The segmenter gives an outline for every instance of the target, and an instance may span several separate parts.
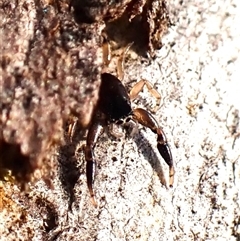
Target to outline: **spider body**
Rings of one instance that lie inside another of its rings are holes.
[[[163,131],[159,126],[153,115],[141,108],[132,109],[130,100],[134,98],[142,89],[145,83],[149,89],[150,83],[142,80],[140,87],[138,82],[129,94],[119,79],[114,75],[107,73],[103,73],[101,76],[101,84],[99,94],[99,100],[90,126],[88,131],[85,151],[87,183],[93,205],[97,206],[93,190],[93,183],[95,159],[94,153],[94,149],[98,139],[103,132],[105,127],[112,123],[121,124],[124,119],[130,120],[130,119],[141,124],[146,127],[150,128],[157,136],[157,149],[169,167],[169,184],[172,186],[175,173],[172,156],[166,137]]]
[[[111,74],[107,73],[103,73],[101,77],[101,83],[99,96],[98,109],[104,114],[105,114],[107,121],[108,122],[112,123],[117,122],[129,116],[132,111],[131,105],[130,98],[125,88],[122,83],[118,78]]]

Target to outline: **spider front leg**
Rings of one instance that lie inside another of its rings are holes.
[[[152,113],[156,113],[160,105],[161,100],[161,96],[160,94],[153,86],[148,80],[142,79],[133,86],[131,90],[129,95],[131,100],[135,100],[133,99],[137,98],[138,94],[143,90],[144,86],[146,86],[148,90],[156,99],[156,107],[150,111],[154,112]]]
[[[118,59],[117,64],[117,77],[122,81],[124,77],[124,67],[125,59],[126,55],[133,44],[133,42],[130,42],[123,50],[123,51]],[[102,36],[104,37],[104,41],[102,46],[103,58],[104,67],[108,67],[112,59],[112,55],[111,48],[106,36]]]
[[[108,66],[112,58],[111,54],[111,50],[109,42],[108,43],[107,38],[108,37],[104,36],[104,41],[102,46],[103,56],[103,62],[105,66]]]
[[[95,164],[94,149],[97,141],[100,136],[103,132],[105,124],[105,123],[102,119],[98,118],[95,118],[89,129],[87,137],[85,152],[86,168],[87,185],[88,187],[91,198],[91,200],[94,206],[97,207],[97,204],[95,200],[93,188],[94,170]]]
[[[165,134],[161,128],[159,127],[157,122],[153,116],[150,113],[143,109],[139,108],[133,110],[133,120],[134,120],[146,127],[150,128],[156,135],[157,133],[157,147],[159,152],[169,167],[169,185],[172,186],[174,181],[174,176],[175,172],[174,165],[170,148],[167,142],[167,139]]]
[[[127,53],[133,44],[133,42],[132,42],[128,44],[123,51],[118,60],[117,67],[117,72],[118,78],[122,81],[124,77],[124,70],[125,58]]]

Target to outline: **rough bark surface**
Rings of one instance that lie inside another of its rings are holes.
[[[0,240],[135,240],[227,240],[231,241],[240,240],[240,123],[240,107],[239,102],[240,85],[239,81],[240,71],[240,33],[239,29],[240,15],[240,3],[236,0],[229,0],[224,2],[206,1],[171,2],[170,11],[174,25],[163,39],[164,47],[156,53],[157,58],[149,63],[131,58],[126,64],[124,83],[128,84],[143,78],[150,80],[162,96],[162,104],[155,116],[166,133],[176,165],[176,179],[173,189],[168,189],[160,183],[163,173],[167,177],[168,169],[156,149],[156,137],[151,131],[139,126],[133,135],[124,134],[119,140],[107,133],[100,138],[95,150],[98,166],[94,187],[99,207],[95,208],[91,205],[86,184],[85,163],[82,148],[84,143],[83,134],[76,131],[72,143],[67,143],[51,158],[52,176],[51,189],[43,180],[30,187],[29,195],[21,194],[16,186],[9,183],[0,184]],[[154,100],[146,89],[132,105],[146,108],[154,106]],[[2,39],[7,37],[2,35]]]
[[[89,123],[94,105],[96,103],[102,63],[102,58],[100,50],[101,44],[101,32],[103,23],[95,23],[91,25],[78,25],[75,21],[64,2],[56,1],[54,5],[49,5],[44,1],[11,1],[5,0],[0,3],[1,49],[1,61],[0,78],[1,93],[0,97],[1,107],[0,125],[2,130],[0,134],[1,160],[0,167],[12,169],[15,177],[21,181],[29,181],[32,171],[42,165],[44,159],[50,159],[54,145],[63,142],[63,128],[69,116],[76,116],[83,128]],[[16,158],[22,159],[16,164]],[[16,168],[18,163],[20,168]]]

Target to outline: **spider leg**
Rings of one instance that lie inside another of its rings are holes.
[[[162,157],[168,165],[169,167],[169,185],[172,186],[174,181],[174,176],[175,172],[174,165],[170,148],[167,142],[167,139],[165,134],[163,131],[158,125],[157,121],[155,119],[150,113],[143,109],[139,108],[138,108],[134,110],[132,115],[134,120],[138,122],[144,126],[150,128],[156,135],[157,133],[157,146],[158,150]]]
[[[133,44],[133,42],[132,42],[128,44],[123,51],[123,53],[121,55],[118,60],[117,67],[117,75],[120,80],[123,80],[124,76],[124,69],[125,57],[127,53]]]
[[[96,160],[95,162],[94,150],[96,143],[98,139],[101,135],[102,134],[104,129],[105,123],[102,119],[95,118],[89,129],[87,137],[85,152],[86,168],[87,185],[90,193],[91,199],[92,202],[95,207],[97,207],[97,204],[95,200],[93,188],[94,171],[95,165]]]
[[[107,41],[107,37],[104,37],[103,45],[102,46],[103,56],[103,60],[104,66],[108,66],[112,58],[111,54],[111,50],[109,42]]]
[[[146,86],[148,90],[151,94],[153,96],[156,98],[156,107],[150,111],[152,111],[154,114],[159,108],[161,100],[161,96],[160,94],[153,86],[148,80],[142,79],[133,86],[131,90],[129,95],[131,100],[135,100],[133,99],[137,98],[138,94],[143,90],[144,86]]]
[[[67,130],[67,135],[70,141],[71,142],[72,142],[73,136],[75,132],[77,123],[77,118],[73,118],[72,116],[69,121],[70,123]]]

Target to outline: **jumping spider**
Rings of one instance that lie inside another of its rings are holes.
[[[158,124],[154,117],[147,111],[141,108],[132,109],[131,104],[131,100],[135,99],[144,86],[146,85],[151,94],[156,97],[160,103],[160,95],[147,80],[142,80],[134,85],[134,86],[128,95],[126,89],[120,80],[114,75],[105,72],[101,74],[101,82],[99,94],[99,98],[92,121],[89,128],[87,136],[85,152],[87,183],[93,205],[97,206],[93,189],[93,179],[94,173],[93,169],[95,164],[94,149],[98,139],[103,132],[105,127],[113,123],[120,124],[131,120],[151,129],[157,136],[157,149],[169,167],[169,183],[171,187],[173,184],[175,171],[172,156],[165,134]],[[122,57],[118,65],[118,74],[123,78],[122,62],[124,61],[124,57]],[[108,63],[109,56],[108,48],[103,48],[104,61]],[[123,56],[128,49],[131,46],[128,46]]]

